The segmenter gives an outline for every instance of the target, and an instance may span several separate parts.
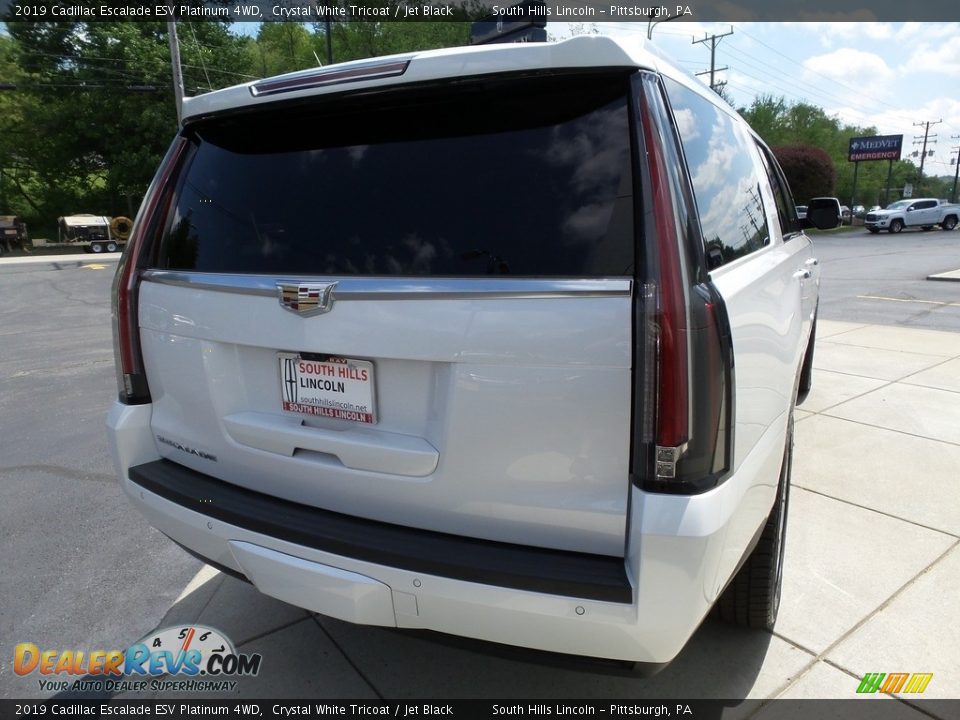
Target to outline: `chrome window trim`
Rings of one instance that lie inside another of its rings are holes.
[[[556,279],[548,278],[510,279],[492,278],[438,278],[263,275],[210,273],[151,269],[140,273],[143,281],[195,289],[276,298],[278,283],[337,282],[333,295],[338,301],[365,300],[465,299],[470,298],[497,299],[540,299],[574,297],[630,297],[633,279],[625,278]]]

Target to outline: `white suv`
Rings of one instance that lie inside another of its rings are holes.
[[[658,57],[600,36],[562,42],[438,50],[333,66],[227,88],[186,101],[183,125],[147,194],[115,281],[115,327],[120,394],[108,421],[117,472],[131,500],[164,534],[217,567],[245,576],[263,593],[317,612],[357,623],[427,629],[550,651],[660,665],[674,658],[714,604],[722,616],[750,626],[772,627],[779,599],[795,401],[809,389],[819,273],[786,183],[771,153],[721,99]]]

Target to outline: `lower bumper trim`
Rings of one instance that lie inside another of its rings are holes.
[[[465,537],[354,517],[277,498],[228,483],[164,459],[129,468],[131,482],[187,509],[238,527],[285,541],[353,559],[448,578],[541,593],[608,602],[632,603],[633,589],[627,576],[623,558],[540,548]]]

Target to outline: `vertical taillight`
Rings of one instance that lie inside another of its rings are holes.
[[[638,274],[639,293],[636,317],[633,476],[647,490],[693,494],[717,485],[727,470],[730,453],[729,421],[732,404],[731,397],[732,354],[723,301],[707,278],[694,197],[687,178],[681,149],[658,78],[653,73],[639,73],[634,84],[639,168],[641,231]]]
[[[648,212],[646,246],[646,279],[652,286],[651,300],[655,305],[645,311],[652,319],[647,331],[656,333],[654,365],[656,380],[656,395],[645,402],[654,406],[654,471],[658,477],[669,478],[674,476],[677,462],[684,452],[689,438],[690,410],[689,384],[690,380],[687,289],[689,282],[681,246],[682,225],[674,199],[675,183],[669,172],[664,146],[671,140],[663,124],[657,121],[658,116],[655,105],[660,98],[659,88],[655,85],[645,87],[639,98],[639,121],[645,150]]]
[[[142,202],[133,224],[132,231],[114,277],[112,296],[113,336],[119,400],[125,404],[143,404],[151,401],[142,358],[138,321],[138,290],[141,268],[165,217],[172,197],[172,186],[175,169],[179,164],[188,143],[183,137],[177,137],[169,149]]]

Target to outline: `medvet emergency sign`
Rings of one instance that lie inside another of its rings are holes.
[[[852,162],[878,160],[900,160],[901,154],[903,135],[891,135],[887,136],[881,136],[850,138],[849,145],[848,160]]]

